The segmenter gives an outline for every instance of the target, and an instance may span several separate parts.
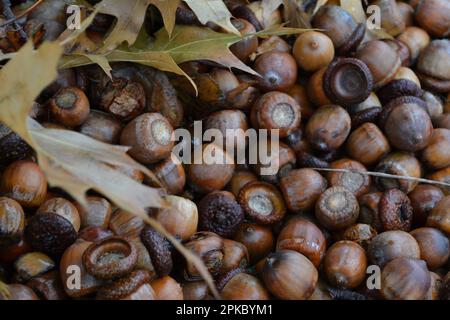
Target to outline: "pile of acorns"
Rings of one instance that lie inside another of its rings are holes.
[[[450,2],[446,0],[403,1],[377,0],[369,2],[381,8],[382,27],[393,38],[381,40],[333,1],[320,8],[312,19],[312,26],[323,31],[309,31],[294,37],[247,38],[231,47],[232,52],[262,76],[258,78],[205,61],[183,63],[183,69],[197,80],[199,96],[179,84],[184,81],[153,69],[134,64],[115,64],[112,81],[95,66],[61,71],[57,81],[40,95],[31,114],[46,127],[72,129],[104,142],[131,146],[130,156],[152,169],[166,189],[171,208],[148,212],[204,262],[224,299],[449,299],[450,282],[450,39]],[[12,299],[56,299],[79,298],[116,299],[212,299],[212,293],[194,265],[184,259],[162,235],[143,223],[142,219],[114,207],[108,200],[91,191],[84,209],[60,189],[48,189],[46,178],[26,143],[4,126],[0,129],[0,279],[7,284]],[[170,138],[175,128],[191,128],[193,120],[202,120],[204,129],[271,129],[280,129],[279,171],[273,175],[261,175],[262,165],[206,164],[179,164],[170,156],[174,143]],[[225,1],[236,18],[232,23],[245,35],[285,21],[283,7],[273,13],[269,20],[263,19],[260,1]],[[112,24],[110,17],[99,15],[88,30],[88,36],[101,35]],[[179,24],[199,23],[184,4],[176,11]],[[47,8],[45,2],[22,23],[39,20]],[[123,172],[139,182],[150,184],[139,171]],[[413,179],[396,179],[389,175],[409,176]],[[423,177],[435,183],[420,183]]]

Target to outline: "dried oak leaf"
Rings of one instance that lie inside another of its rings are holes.
[[[0,80],[3,84],[0,89],[0,121],[12,129],[33,147],[37,153],[39,164],[46,175],[50,185],[60,187],[66,191],[81,204],[86,203],[85,196],[86,191],[93,189],[103,194],[122,209],[141,217],[156,230],[168,238],[173,244],[186,258],[194,263],[210,286],[212,291],[218,296],[213,281],[206,268],[199,258],[186,249],[157,222],[146,214],[146,207],[163,207],[167,204],[161,196],[160,190],[142,185],[122,173],[119,168],[131,168],[139,170],[152,177],[152,173],[147,169],[136,162],[126,154],[128,148],[120,146],[114,146],[100,142],[73,131],[43,128],[40,124],[28,117],[29,112],[33,102],[43,89],[53,82],[57,76],[57,64],[63,52],[62,46],[56,42],[47,42],[41,45],[38,50],[33,50],[33,45],[29,42],[20,49],[14,57],[0,71]]]
[[[340,0],[340,6],[351,14],[357,23],[362,23],[366,24],[367,19],[362,2],[362,0]],[[392,39],[393,37],[386,32],[383,28],[379,27],[379,28],[368,29],[366,30],[373,38],[378,39]]]
[[[164,23],[170,37],[175,26],[176,10],[182,0],[104,0],[95,6],[99,8],[99,12],[115,16],[117,21],[111,32],[105,40],[103,51],[108,51],[113,49],[124,42],[127,42],[130,46],[135,42],[145,19],[146,10],[149,5],[155,5],[161,13]],[[225,5],[222,0],[184,0],[188,6],[192,9],[201,23],[213,22],[228,31],[239,35],[239,31],[232,25],[231,20],[232,16]]]
[[[142,29],[139,38],[133,46],[129,47],[123,46],[107,53],[95,55],[106,58],[110,62],[131,62],[154,67],[160,70],[170,72],[187,77],[195,87],[194,83],[178,65],[183,62],[198,60],[206,60],[218,63],[227,67],[238,69],[257,76],[257,73],[232,54],[229,48],[231,45],[243,39],[243,36],[216,32],[208,28],[182,25],[184,26],[175,26],[171,38],[164,29],[159,30],[155,35],[155,39],[151,39]],[[61,60],[59,68],[68,68],[92,64],[92,57],[87,57],[82,54],[73,54],[64,56]],[[305,31],[304,29],[288,28],[278,26],[255,33],[253,36],[264,37],[275,35],[287,35],[300,33]]]
[[[0,93],[0,120],[18,134],[34,148],[37,153],[40,165],[46,174],[51,185],[61,187],[71,194],[77,201],[84,202],[85,198],[85,192],[90,189],[94,189],[105,194],[117,203],[125,206],[131,211],[135,209],[150,207],[163,207],[164,203],[159,190],[143,186],[116,170],[112,166],[136,169],[152,176],[150,171],[136,162],[126,154],[128,147],[114,146],[97,141],[74,131],[51,129],[45,129],[40,124],[28,117],[29,111],[36,96],[57,77],[56,68],[57,62],[62,53],[62,47],[57,43],[44,43],[39,50],[34,51],[31,43],[27,43],[17,54],[0,72],[0,78],[3,83]]]
[[[8,287],[8,285],[1,281],[0,282],[0,297],[3,297],[7,299],[10,297],[10,293]]]
[[[319,10],[321,6],[325,5],[329,0],[283,0],[284,9],[283,13],[284,15],[284,19],[289,27],[304,28],[311,28],[311,20],[314,14]],[[264,1],[271,2],[270,0],[264,0]],[[279,0],[275,2],[280,2]]]

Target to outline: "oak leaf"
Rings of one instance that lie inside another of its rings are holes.
[[[362,23],[366,24],[367,20],[366,13],[362,4],[362,0],[340,0],[340,4],[342,8],[350,13],[353,17],[357,23]],[[372,29],[367,29],[366,32],[370,34],[374,39],[391,39],[394,38],[380,26]]]
[[[200,60],[207,60],[215,62],[227,67],[239,69],[254,75],[258,75],[257,73],[231,53],[229,49],[231,45],[247,37],[251,36],[266,37],[274,35],[286,35],[304,32],[304,29],[288,28],[280,26],[261,31],[251,35],[243,36],[216,32],[208,28],[193,26],[175,26],[172,37],[170,37],[165,29],[162,29],[157,32],[154,39],[149,38],[142,30],[139,38],[134,45],[130,47],[124,46],[118,48],[110,52],[99,55],[104,57],[110,62],[132,62],[154,67],[161,70],[170,72],[188,77],[178,64],[189,61]],[[60,64],[60,68],[69,68],[92,64],[92,58],[82,54],[72,54],[63,57]],[[194,86],[196,85],[191,81]]]
[[[327,0],[319,0],[315,1],[297,0],[283,0],[284,10],[284,19],[289,27],[302,28],[311,28],[311,22],[312,18],[317,11],[324,5],[329,1]]]
[[[112,15],[117,18],[117,22],[108,36],[105,40],[103,52],[115,49],[119,45],[126,41],[130,45],[134,44],[137,38],[145,19],[146,12],[149,5],[155,5],[161,13],[169,38],[175,26],[176,10],[182,0],[104,0],[96,5],[101,13]],[[191,9],[192,9],[201,23],[205,24],[208,22],[212,22],[232,33],[239,34],[238,30],[232,25],[231,20],[232,16],[225,5],[222,0],[184,0]]]
[[[10,293],[8,287],[8,285],[1,281],[0,282],[0,296],[2,296],[8,299],[10,297]]]
[[[63,52],[62,46],[56,42],[47,42],[42,44],[38,50],[34,50],[32,42],[28,42],[16,54],[0,71],[0,80],[3,84],[0,90],[0,121],[21,136],[36,152],[40,166],[45,173],[51,186],[60,187],[70,194],[73,198],[82,204],[86,204],[85,194],[88,190],[93,189],[104,195],[120,208],[135,215],[139,216],[159,232],[168,238],[173,244],[187,259],[193,263],[208,283],[213,293],[218,297],[213,281],[202,261],[188,250],[172,236],[155,220],[149,217],[146,211],[149,207],[162,208],[168,205],[161,195],[161,190],[143,185],[122,173],[120,168],[136,169],[154,178],[152,173],[146,168],[136,162],[126,154],[128,147],[114,146],[98,141],[74,131],[44,128],[39,123],[28,117],[33,101],[41,92],[45,88],[56,79],[58,61]]]

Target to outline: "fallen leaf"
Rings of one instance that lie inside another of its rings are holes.
[[[134,43],[144,22],[147,8],[151,4],[152,0],[104,0],[96,5],[100,13],[108,14],[116,17],[117,20],[112,30],[105,40],[104,43],[104,47],[103,51],[108,51],[113,49],[124,42],[127,42],[130,46]]]
[[[363,7],[361,0],[340,0],[341,7],[345,10],[351,14],[357,23],[366,23],[366,14]]]
[[[232,54],[228,47],[246,37],[253,36],[265,37],[273,35],[286,35],[300,33],[305,31],[304,29],[288,28],[279,26],[258,32],[254,34],[245,36],[216,32],[208,28],[193,26],[175,26],[172,37],[170,37],[165,29],[159,30],[155,35],[155,40],[151,39],[141,31],[140,37],[136,42],[134,46],[129,47],[123,46],[115,50],[101,55],[105,57],[109,62],[132,62],[154,67],[161,70],[171,72],[188,77],[195,88],[195,84],[193,82],[178,65],[184,62],[198,60],[209,60],[231,68],[235,68],[257,76],[257,73]],[[69,68],[91,64],[92,62],[92,56],[89,58],[82,54],[75,54],[62,57],[60,64],[60,68]]]
[[[303,0],[284,0],[284,18],[288,26],[293,27],[307,28],[311,28],[311,22],[310,24],[311,17],[304,11],[303,6]]]
[[[284,8],[284,17],[286,22],[288,26],[298,28],[311,28],[311,21],[314,14],[324,5],[329,1],[327,0],[308,1],[300,0],[283,0]]]
[[[176,11],[181,1],[182,0],[153,0],[152,4],[156,7],[157,7],[160,12],[166,29],[170,36],[172,34],[174,26],[175,26],[176,18]]]
[[[13,130],[31,145],[33,142],[27,127],[27,117],[34,100],[44,88],[51,84],[57,76],[57,62],[62,53],[62,47],[56,42],[47,42],[41,45],[38,51],[33,50],[33,44],[29,41],[15,54],[14,58],[7,63],[0,71],[0,83],[2,83],[0,90],[0,118],[2,122]]]
[[[42,168],[47,175],[50,184],[64,189],[75,197],[77,201],[84,202],[84,192],[92,188],[115,197],[123,197],[131,200],[144,208],[149,207],[163,207],[163,202],[156,189],[146,188],[120,173],[113,175],[114,171],[108,165],[121,166],[139,170],[151,176],[151,172],[146,168],[133,160],[126,154],[128,147],[112,146],[95,140],[74,131],[64,130],[46,129],[42,127],[28,116],[34,100],[44,88],[54,81],[57,75],[57,62],[62,53],[62,48],[57,42],[52,43],[45,43],[35,52],[31,43],[27,43],[10,62],[6,64],[0,72],[0,81],[4,82],[0,94],[0,120],[24,139],[34,148],[38,155]],[[105,184],[104,181],[122,180],[122,183],[111,183]],[[57,177],[60,173],[64,176],[64,180]],[[74,181],[68,178],[71,173]],[[134,186],[137,190],[130,192]],[[23,74],[17,70],[24,70]]]
[[[0,282],[0,295],[1,295],[7,299],[9,299],[10,295],[9,288],[8,290],[8,285],[1,281]]]
[[[112,79],[112,75],[111,74],[112,68],[109,63],[106,57],[101,55],[87,54],[85,55],[83,55],[94,63],[98,65],[108,76],[108,77]]]
[[[367,17],[361,0],[340,0],[341,7],[352,15],[356,22],[361,23],[367,24]],[[372,38],[377,39],[392,39],[393,37],[389,34],[381,27],[376,29],[367,29],[366,31]]]
[[[217,297],[219,296],[214,286],[213,281],[202,261],[185,248],[180,242],[167,232],[161,224],[147,215],[146,208],[152,207],[161,208],[167,206],[158,189],[148,187],[130,178],[119,171],[119,167],[133,168],[139,170],[155,179],[149,170],[132,160],[126,153],[127,147],[109,145],[95,140],[73,131],[53,129],[46,129],[34,122],[30,131],[37,147],[39,163],[51,184],[62,188],[69,193],[81,204],[85,203],[85,194],[90,188],[103,194],[121,209],[139,216],[156,230],[165,236],[187,260],[192,261],[199,270]]]
[[[59,68],[63,69],[87,65],[94,63],[98,64],[110,77],[111,68],[109,63],[116,62],[131,62],[153,67],[162,71],[171,72],[189,78],[173,59],[169,52],[161,51],[155,51],[145,50],[127,46],[121,46],[115,50],[105,53],[89,54],[81,52],[76,52],[68,54],[62,57],[59,64]],[[139,45],[145,47],[147,42],[151,40],[145,30],[142,28],[135,45]],[[163,28],[159,32],[168,34]],[[190,80],[194,88],[196,88],[195,84]]]
[[[231,53],[229,46],[236,42],[240,41],[243,37],[239,35],[229,34],[216,32],[208,28],[192,26],[176,26],[171,39],[163,29],[157,32],[155,36],[155,41],[148,43],[144,50],[165,52],[170,55],[176,63],[180,63],[195,60],[206,60],[213,61],[228,67],[233,67],[252,74],[257,74],[254,71]]]
[[[93,21],[95,17],[98,12],[98,8],[96,8],[90,15],[81,22],[80,28],[73,30],[66,29],[58,38],[58,40],[62,46],[66,46],[66,51],[70,50],[74,47],[86,49],[90,51],[95,49],[96,45],[85,35],[85,31]],[[85,36],[82,42],[79,41],[80,36]]]
[[[94,189],[106,195],[119,204],[125,201],[129,201],[142,208],[155,207],[163,207],[164,203],[161,198],[158,190],[146,187],[112,168],[113,166],[139,170],[148,175],[153,176],[149,170],[136,162],[127,155],[128,147],[115,146],[97,141],[75,131],[52,129],[46,129],[29,118],[29,125],[33,140],[33,146],[37,152],[40,159],[46,161],[40,165],[49,178],[49,182],[53,185],[63,188],[75,197],[77,201],[84,202],[84,192],[90,189]],[[63,181],[56,179],[61,170],[74,176],[76,182],[67,187],[66,183],[68,179],[65,173]],[[76,185],[75,189],[71,185]]]
[[[169,37],[171,36],[175,25],[176,11],[181,0],[104,0],[95,6],[99,9],[99,12],[115,16],[117,21],[112,30],[105,40],[104,45],[101,51],[106,52],[114,49],[125,41],[130,45],[134,44],[137,38],[145,19],[146,12],[149,5],[155,5],[161,13]],[[232,25],[231,20],[232,16],[225,5],[222,0],[184,0],[187,4],[194,12],[200,21],[204,24],[208,22],[212,22],[233,33],[239,34],[238,30]]]
[[[318,0],[314,9],[312,13],[312,15],[315,15],[320,8],[326,4],[327,4],[328,0]]]
[[[146,209],[150,207],[157,208],[162,208],[168,205],[161,195],[161,190],[146,186],[121,173],[120,168],[138,169],[155,180],[152,173],[145,167],[136,162],[126,154],[128,148],[123,146],[115,146],[100,142],[74,131],[54,129],[46,129],[28,116],[33,102],[40,92],[57,78],[57,63],[63,51],[62,47],[56,42],[47,42],[41,45],[38,50],[34,50],[32,42],[28,42],[17,53],[0,71],[0,79],[4,84],[0,89],[0,121],[17,133],[33,147],[37,154],[39,164],[46,175],[50,186],[60,187],[70,194],[75,200],[82,204],[86,204],[85,193],[92,188],[102,194],[123,210],[139,216],[159,232],[168,238],[179,251],[190,261],[195,265],[209,285],[213,293],[219,297],[211,276],[201,260],[185,248],[156,221],[147,215]]]
[[[262,10],[263,24],[267,26],[267,21],[269,21],[270,17],[273,13],[275,11],[283,4],[284,0],[262,0],[261,5]]]
[[[240,36],[240,32],[232,25],[231,20],[232,16],[231,14],[222,0],[184,0],[186,3],[196,15],[200,22],[205,25],[206,23],[211,22],[216,24],[229,32],[230,32]]]

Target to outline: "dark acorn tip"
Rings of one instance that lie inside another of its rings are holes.
[[[413,214],[413,209],[410,201],[408,197],[405,193],[398,189],[391,189],[384,192],[380,198],[379,209],[379,214],[382,226],[384,231],[397,230],[401,230],[407,232],[410,230],[412,222]]]
[[[151,227],[147,225],[143,229],[140,236],[142,242],[146,248],[149,253],[151,260],[157,274],[161,277],[168,275],[172,271],[173,267],[172,251],[172,247],[169,241],[163,236],[158,232]]]
[[[246,271],[242,268],[235,268],[228,272],[227,272],[219,277],[218,278],[215,284],[218,291],[221,292],[229,281],[235,276],[240,273],[242,273]]]
[[[129,275],[99,289],[96,298],[100,300],[117,300],[125,297],[135,292],[143,285],[150,282],[150,277],[149,273],[145,270],[136,270],[129,274]]]
[[[258,223],[265,225],[270,225],[282,220],[286,212],[286,207],[282,196],[276,187],[269,183],[258,181],[247,183],[239,192],[238,201],[249,218]]]
[[[410,80],[404,79],[397,79],[390,82],[379,90],[378,89],[377,95],[383,105],[387,104],[394,99],[399,97],[406,96],[410,96],[419,97],[419,98],[423,95],[423,91],[417,84]]]
[[[351,116],[352,124],[352,129],[355,129],[368,122],[375,123],[378,121],[379,116],[382,112],[382,108],[378,107],[372,107],[360,111],[355,113]]]
[[[414,104],[418,105],[424,109],[425,110],[427,110],[426,105],[426,103],[421,99],[417,97],[413,96],[401,96],[403,97],[399,97],[392,100],[386,105],[382,108],[382,111],[379,116],[379,120],[378,120],[380,128],[384,129],[385,124],[391,112],[397,107],[406,104]]]
[[[52,213],[39,213],[30,218],[25,229],[25,237],[27,241],[36,251],[40,251],[54,257],[59,257],[64,253],[65,249],[74,243],[77,238],[77,234],[71,222],[60,215]]]
[[[88,248],[83,254],[83,263],[87,271],[96,278],[104,280],[109,280],[123,277],[132,271],[137,262],[138,257],[137,248],[124,238],[116,237],[111,237],[92,244]]]
[[[349,105],[361,103],[368,98],[373,88],[373,79],[370,71],[366,64],[360,60],[355,58],[339,58],[329,65],[324,75],[323,88],[326,94],[334,103],[342,105]]]
[[[350,53],[356,51],[359,45],[362,41],[365,35],[366,30],[366,26],[364,23],[360,23],[356,28],[346,43],[338,48],[337,49],[337,55],[342,56],[348,55]]]
[[[201,230],[213,232],[223,237],[231,237],[235,232],[244,219],[244,212],[242,208],[231,193],[224,191],[217,191],[219,192],[214,192],[207,195],[201,200],[198,207],[199,215],[199,225]]]

